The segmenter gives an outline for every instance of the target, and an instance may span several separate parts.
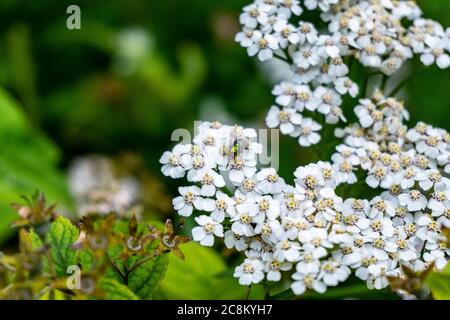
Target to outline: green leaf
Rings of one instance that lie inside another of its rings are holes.
[[[157,288],[158,285],[164,277],[166,273],[168,267],[169,261],[168,254],[162,254],[151,260],[143,264],[134,270],[129,276],[128,285],[131,290],[137,294],[140,298],[145,299],[151,299],[153,294]]]
[[[442,271],[438,272],[433,272],[428,275],[425,282],[430,289],[432,293],[434,299],[439,300],[450,300],[450,264],[449,262]]]
[[[72,203],[63,174],[56,168],[60,157],[59,150],[45,135],[30,124],[20,105],[4,90],[0,88],[0,205],[1,218],[0,222],[0,244],[14,231],[8,227],[12,221],[17,218],[17,214],[8,205],[13,202],[17,202],[20,194],[28,194],[37,189],[42,190],[51,202],[57,201],[67,209],[71,209]]]
[[[85,249],[81,251],[80,252],[79,259],[81,267],[83,271],[90,271],[92,267],[92,265],[95,259],[94,260],[94,255],[90,249]]]
[[[184,261],[171,254],[169,257],[169,267],[166,274],[157,291],[154,295],[154,299],[242,299],[246,297],[247,291],[247,287],[239,285],[237,280],[232,275],[230,268],[220,254],[216,253],[213,249],[204,247],[194,242],[190,242],[180,247],[185,256]],[[258,291],[256,295],[252,295],[252,298],[258,299],[263,297],[263,292]]]
[[[35,231],[32,227],[28,232],[27,235],[28,238],[30,243],[30,249],[34,251],[36,251],[42,248],[44,244],[43,243],[42,239],[40,237]]]
[[[79,231],[77,227],[72,224],[66,217],[59,216],[56,221],[52,222],[50,230],[48,234],[48,240],[50,247],[51,264],[55,270],[55,271],[58,276],[62,276],[66,275],[67,266],[75,265],[77,262],[76,256],[77,256],[76,250],[72,249],[72,246],[79,236]]]
[[[139,299],[129,288],[113,279],[107,278],[106,278],[102,280],[100,284],[100,288],[104,291],[106,295],[105,298],[107,300],[137,300]]]
[[[44,294],[39,297],[39,300],[69,300],[67,295],[63,292],[57,289],[53,289],[46,291]]]
[[[448,262],[444,268],[443,268],[442,272],[446,274],[450,274],[450,261],[449,264]]]

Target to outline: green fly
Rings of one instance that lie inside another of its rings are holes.
[[[228,150],[228,169],[230,169],[238,158],[242,155],[242,145],[239,141],[238,139],[235,139],[232,144],[230,148]]]
[[[235,158],[237,158],[241,150],[240,149],[241,144],[240,144],[238,140],[235,140],[230,150],[230,152],[235,160]]]

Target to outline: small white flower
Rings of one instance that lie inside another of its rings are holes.
[[[435,191],[432,195],[432,196],[429,200],[427,207],[432,210],[432,215],[436,217],[445,214],[450,207],[450,188],[442,184],[440,186],[436,187],[435,186]]]
[[[329,68],[328,70],[328,74],[332,77],[342,77],[348,74],[349,70],[347,66],[348,65],[345,65],[341,57],[339,56],[338,56],[331,59],[330,60]]]
[[[284,240],[279,242],[275,245],[274,257],[278,260],[283,262],[286,261],[291,262],[295,262],[299,260],[300,258],[300,247],[297,242],[293,242],[288,240]]]
[[[305,44],[306,41],[310,44],[315,44],[318,38],[317,33],[317,31],[314,26],[310,23],[301,21],[300,23],[299,21],[299,26],[298,30],[299,32],[300,44]]]
[[[371,208],[368,214],[368,218],[369,217],[372,219],[378,219],[387,215],[391,217],[393,217],[396,213],[396,211],[393,203],[388,199],[384,199],[379,196],[375,196],[370,202]]]
[[[373,188],[377,188],[384,179],[386,178],[387,174],[387,170],[385,167],[381,166],[377,166],[370,170],[369,174],[366,179],[366,183],[371,187]]]
[[[291,288],[295,295],[299,295],[303,294],[306,290],[311,289],[319,293],[324,293],[326,290],[326,285],[321,281],[317,279],[317,274],[307,274],[300,272],[297,267],[298,271],[292,275],[292,279],[294,280],[291,285]]]
[[[321,265],[321,270],[319,274],[318,279],[322,280],[327,286],[336,286],[340,282],[342,282],[346,280],[350,274],[350,269],[346,266],[342,265],[335,261],[326,261]]]
[[[239,278],[239,283],[242,285],[247,285],[256,284],[260,282],[264,279],[264,274],[263,272],[264,268],[264,264],[260,260],[252,259],[246,259],[243,263],[235,269],[233,277]]]
[[[324,58],[338,58],[339,56],[339,49],[336,42],[331,36],[325,35],[320,35],[316,43],[317,47],[317,51],[320,56]]]
[[[279,44],[280,48],[285,49],[291,44],[295,44],[299,43],[300,39],[300,38],[296,29],[293,25],[289,24],[285,21],[281,20],[274,25],[274,29],[277,34]]]
[[[239,185],[247,178],[251,178],[257,171],[256,166],[256,161],[252,159],[246,160],[248,159],[241,159],[240,157],[236,157],[230,161],[230,165],[229,178],[232,183]]]
[[[332,106],[330,111],[326,116],[326,120],[325,118],[326,123],[331,124],[336,124],[340,121],[346,122],[347,120],[344,114],[343,115],[343,111],[340,107],[336,106]]]
[[[354,172],[352,171],[354,170],[353,165],[351,161],[345,158],[341,158],[335,157],[338,159],[335,159],[333,168],[336,173],[336,178],[339,184],[340,183],[345,183],[352,184],[356,182],[357,178]]]
[[[265,61],[271,59],[273,56],[273,51],[277,50],[279,47],[277,38],[275,36],[268,34],[264,34],[260,31],[256,30],[252,39],[253,44],[247,48],[247,53],[248,51],[249,56],[254,56],[257,54],[260,61]]]
[[[264,214],[268,220],[274,220],[279,217],[280,213],[280,205],[278,201],[274,199],[270,196],[266,195],[267,196],[259,196],[255,197],[255,200],[258,206],[260,213]]]
[[[163,165],[161,170],[165,176],[169,176],[172,178],[182,178],[185,173],[185,169],[182,164],[182,156],[189,151],[189,146],[180,144],[175,146],[172,152],[168,151],[164,152],[159,162]]]
[[[320,141],[320,136],[316,131],[322,130],[322,126],[310,118],[304,118],[301,125],[300,134],[298,141],[301,146],[306,147],[316,144]]]
[[[420,214],[417,218],[416,217],[417,221],[416,223],[419,228],[418,229],[416,234],[418,238],[424,241],[434,242],[434,243],[438,242],[439,236],[439,231],[440,227],[437,221],[436,221],[431,217],[428,215]]]
[[[314,92],[315,99],[316,98],[317,99],[319,103],[317,109],[320,113],[327,115],[331,110],[334,106],[339,106],[342,104],[342,100],[340,96],[337,92],[332,89],[326,88],[327,87],[318,86]]]
[[[298,240],[302,243],[304,248],[310,252],[311,252],[313,256],[318,257],[322,257],[326,255],[326,248],[329,249],[334,245],[328,240],[328,233],[326,229],[320,228],[312,228],[307,230],[301,230],[298,235]]]
[[[305,46],[300,47],[298,51],[297,51],[292,54],[292,58],[297,67],[301,68],[302,69],[308,69],[311,67],[317,66],[321,60],[319,56],[316,52],[316,48],[308,45],[303,45]]]
[[[243,203],[236,206],[236,216],[231,219],[233,223],[231,227],[232,231],[238,235],[251,236],[255,235],[254,227],[251,223],[261,223],[264,219],[264,215],[259,214],[259,209],[257,205],[253,201],[249,199]]]
[[[333,256],[336,260],[340,261],[345,265],[350,267],[354,267],[359,265],[361,262],[362,258],[361,249],[357,247],[351,243],[345,243],[343,244],[342,244],[339,251],[335,251],[333,252]]]
[[[390,218],[384,217],[386,218],[377,218],[372,220],[370,224],[369,228],[365,229],[362,231],[362,235],[366,237],[366,240],[370,241],[378,238],[382,236],[387,237],[391,237],[394,235],[395,229],[392,224],[392,220]]]
[[[429,190],[434,186],[441,188],[443,185],[448,186],[450,186],[450,179],[447,178],[442,176],[439,170],[435,169],[428,169],[430,170],[423,171],[423,172],[420,176],[419,182],[419,186],[425,191]]]
[[[303,189],[315,189],[320,186],[324,186],[325,184],[324,178],[321,171],[320,167],[316,164],[310,164],[310,165],[298,167],[294,173],[296,178],[295,183]]]
[[[179,190],[180,196],[173,199],[173,205],[175,210],[177,210],[179,215],[187,217],[191,215],[194,208],[198,210],[203,210],[204,205],[209,207],[212,200],[212,206],[214,202],[212,199],[205,199],[201,197],[201,190],[195,186],[189,187],[180,187]]]
[[[282,134],[289,135],[293,134],[297,129],[297,128],[302,122],[302,116],[295,111],[297,110],[290,108],[286,108],[281,110],[276,106],[272,106],[267,115],[266,120],[267,126],[270,128],[275,128],[279,127]]]
[[[201,187],[201,195],[203,196],[210,197],[214,196],[216,192],[216,188],[221,188],[225,186],[225,182],[222,176],[215,171],[211,169],[203,169],[198,172],[196,176],[191,180],[194,182],[200,182],[202,186]]]
[[[225,232],[224,236],[224,240],[225,246],[229,249],[235,248],[238,251],[242,251],[247,249],[248,247],[247,241],[246,237],[235,234],[233,231],[229,230]]]
[[[219,222],[222,222],[226,216],[234,216],[235,214],[235,201],[227,195],[221,191],[217,191],[216,195],[215,206],[212,208],[211,213],[211,217],[215,220]],[[208,211],[210,210],[206,210],[204,211]]]
[[[412,190],[408,193],[404,193],[399,195],[398,197],[400,205],[405,206],[407,207],[409,211],[419,211],[425,208],[426,207],[428,202],[425,196],[420,193],[420,191],[416,190]]]
[[[270,8],[269,6],[252,4],[245,7],[244,7],[243,11],[244,11],[240,16],[240,23],[245,26],[253,29],[257,27],[258,23],[262,25],[265,25],[268,21],[268,16],[267,12]]]
[[[305,109],[310,110],[308,111],[313,111],[317,108],[318,102],[316,98],[314,96],[309,87],[310,86],[304,85],[300,85],[295,88],[296,92],[295,101],[294,107],[299,111],[301,112]]]
[[[277,282],[281,280],[282,275],[280,271],[287,271],[291,269],[292,268],[292,264],[287,262],[281,262],[273,258],[273,255],[270,255],[270,257],[265,263],[265,271],[267,274],[266,278],[268,279],[266,280]]]
[[[300,7],[299,0],[276,0],[279,6],[277,13],[281,16],[287,19],[291,18],[291,13],[297,16],[301,15],[302,11],[304,10]]]
[[[284,179],[279,176],[273,168],[265,168],[256,174],[256,178],[258,182],[257,187],[263,194],[276,194],[281,193],[282,189],[285,185]]]
[[[378,290],[382,289],[388,286],[389,282],[388,281],[387,276],[391,276],[393,277],[399,275],[399,270],[391,270],[389,267],[389,262],[385,261],[381,261],[383,262],[378,262],[369,266],[368,270],[370,275],[367,280],[368,288],[374,288]]]
[[[355,98],[358,95],[359,91],[357,84],[347,77],[338,77],[334,82],[334,87],[337,92],[342,95],[346,94],[348,93],[351,97]]]
[[[355,113],[357,116],[362,127],[367,128],[373,126],[376,131],[378,131],[382,125],[383,116],[382,112],[378,110],[371,100],[367,99],[363,99],[359,101],[360,104],[354,108]]]
[[[403,261],[411,261],[415,259],[417,259],[418,255],[414,246],[410,239],[399,238],[396,243],[398,247],[398,252],[399,258]]]
[[[326,250],[312,250],[315,248],[312,246],[307,247],[309,248],[304,248],[304,252],[301,255],[300,260],[297,264],[297,271],[304,274],[316,274],[319,272],[321,263],[320,264],[320,259],[326,256],[327,254]]]
[[[437,249],[430,250],[429,252],[425,252],[423,256],[425,262],[430,263],[434,262],[437,269],[442,269],[447,263],[447,261],[445,253],[441,250],[436,248]]]
[[[382,62],[380,69],[384,74],[389,76],[393,74],[398,70],[399,70],[403,63],[403,60],[400,59],[396,57],[390,57]]]
[[[363,65],[368,67],[377,68],[381,66],[382,61],[377,49],[374,45],[370,44],[369,44],[361,51],[360,60]]]
[[[447,69],[450,65],[450,56],[444,51],[446,50],[445,46],[445,42],[437,38],[431,37],[426,40],[426,41],[430,48],[426,48],[420,57],[423,64],[428,66],[436,62],[437,66],[442,69]]]
[[[204,215],[197,217],[196,216],[195,220],[200,226],[192,228],[192,233],[193,239],[199,243],[204,246],[212,246],[214,243],[214,236],[220,237],[224,237],[223,231],[223,227],[219,222],[215,221],[210,217]]]
[[[252,28],[244,27],[242,31],[236,34],[235,39],[236,42],[239,42],[240,45],[245,48],[252,46],[255,41],[254,40],[255,33],[253,32],[256,31]]]

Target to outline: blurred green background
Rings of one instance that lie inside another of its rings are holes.
[[[193,120],[216,120],[263,128],[265,113],[273,102],[270,91],[274,83],[267,71],[234,42],[234,35],[239,29],[238,19],[241,9],[249,0],[127,0],[68,1],[64,0],[0,0],[0,242],[6,246],[14,237],[8,227],[13,215],[9,204],[36,189],[44,191],[50,200],[59,202],[68,214],[75,214],[75,205],[67,186],[67,169],[73,159],[86,154],[102,154],[114,158],[124,154],[139,158],[139,169],[150,182],[146,190],[147,216],[159,220],[171,215],[170,201],[179,183],[165,178],[160,174],[158,161],[161,154],[172,146],[170,135],[175,128],[193,129]],[[402,93],[412,116],[412,124],[419,119],[450,130],[448,103],[450,99],[450,72],[433,67],[418,72]],[[294,168],[312,158],[311,154],[297,145],[295,139],[281,138],[280,149],[281,174],[290,182]],[[422,0],[418,2],[427,16],[450,27],[450,0]],[[222,259],[221,249],[200,249],[190,244],[193,256],[206,254],[218,273],[232,273]],[[66,7],[75,3],[81,7],[81,30],[67,30],[66,25]],[[172,275],[172,280],[162,286],[167,289],[160,297],[177,297],[177,275]],[[189,294],[193,297],[220,297],[221,288],[216,282],[214,294],[203,288]],[[234,285],[227,282],[229,292],[239,292]],[[200,266],[192,266],[200,276],[205,273]]]

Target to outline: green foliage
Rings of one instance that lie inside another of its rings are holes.
[[[76,225],[64,217],[57,214],[54,205],[47,206],[43,194],[36,193],[31,200],[25,197],[27,205],[13,205],[20,213],[27,212],[26,218],[22,216],[12,224],[19,227],[18,253],[0,254],[0,288],[0,299],[150,299],[167,272],[170,252],[174,252],[176,256],[182,257],[179,245],[186,242],[188,238],[176,234],[169,219],[161,230],[138,221],[136,217],[118,220],[114,213],[102,216],[94,215],[84,217]]]
[[[47,138],[30,124],[20,107],[9,94],[0,88],[0,145],[1,149],[0,158],[0,210],[2,217],[0,221],[0,243],[9,235],[8,228],[14,217],[14,213],[8,204],[18,199],[18,194],[29,193],[39,186],[47,190],[47,194],[51,199],[61,201],[66,207],[70,206],[71,201],[68,195],[64,176],[57,170],[56,166],[59,159],[59,151]]]
[[[83,270],[90,270],[93,268],[93,264],[95,260],[94,254],[93,254],[92,250],[88,249],[84,249],[79,252],[79,262],[82,269]]]
[[[430,273],[426,279],[425,283],[430,289],[432,293],[434,299],[439,300],[450,300],[450,264],[449,262],[442,271],[438,272],[434,272]]]
[[[198,106],[209,96],[219,97],[225,122],[253,119],[258,127],[263,127],[263,119],[268,107],[273,103],[269,84],[252,59],[248,59],[244,50],[234,43],[234,34],[238,27],[238,14],[248,0],[234,0],[219,2],[209,0],[133,1],[124,6],[122,0],[110,0],[108,4],[91,2],[82,17],[82,30],[67,32],[64,9],[71,1],[50,1],[2,0],[0,4],[0,85],[0,119],[0,245],[15,232],[8,226],[16,218],[8,203],[18,200],[18,195],[29,193],[37,188],[44,190],[51,201],[57,201],[70,211],[72,207],[64,176],[58,168],[60,162],[64,167],[74,157],[87,152],[115,153],[123,149],[139,150],[145,155],[147,167],[158,167],[158,159],[171,142],[167,138],[170,128],[190,126],[193,119],[214,120],[218,113],[207,104],[210,119]],[[247,292],[232,276],[233,256],[226,262],[216,250],[188,243],[185,262],[169,254],[170,265],[166,277],[154,296],[170,298],[244,298]],[[419,72],[406,86],[404,91],[407,105],[412,115],[411,125],[419,119],[449,129],[448,110],[450,73],[434,67]],[[41,275],[48,258],[41,252],[47,243],[45,226],[26,227],[23,248],[38,253],[2,256],[0,260],[17,268],[15,278],[23,277],[37,283],[49,281],[46,277],[33,278],[28,274],[32,271]],[[280,174],[288,180],[297,166],[318,159],[313,149],[298,148],[295,139],[281,137]],[[76,260],[86,274],[100,270],[98,264],[108,266],[104,272],[116,280],[115,284],[124,284],[122,276],[99,250],[83,247],[79,249],[66,248],[70,256],[76,251]],[[124,56],[117,44],[119,37],[135,26],[146,33],[149,41],[145,54],[137,59]],[[439,21],[445,26],[450,25],[450,0],[417,0],[426,15]],[[432,273],[429,281],[436,298],[443,293],[442,280],[448,279],[444,273]],[[126,272],[121,254],[126,250],[122,240],[113,256],[122,273]],[[41,297],[46,299],[67,298],[60,290],[49,290]],[[113,230],[116,235],[128,236],[128,221],[115,221],[126,227]],[[21,264],[35,263],[35,256],[40,259],[33,270],[24,269]],[[130,275],[140,270],[139,275],[149,273],[144,264]],[[155,240],[146,254],[156,251],[159,245]],[[12,242],[4,248],[7,253],[17,249]],[[134,65],[125,73],[119,71],[124,64]],[[177,192],[175,183],[168,198]],[[155,289],[145,287],[139,291],[150,292]],[[6,285],[0,276],[0,289]]]
[[[124,285],[112,279],[107,278],[102,280],[100,284],[100,288],[105,292],[105,299],[110,300],[138,300],[139,298],[128,288]]]
[[[27,237],[30,244],[30,248],[34,251],[37,251],[43,248],[43,244],[44,245],[42,240],[32,227],[27,234]]]
[[[133,271],[130,275],[128,281],[128,285],[130,289],[134,292],[142,299],[151,299],[153,294],[157,288],[157,286],[161,281],[164,277],[168,268],[169,260],[168,256],[164,254],[159,256],[156,258],[144,263]]]
[[[176,259],[173,255],[169,257],[170,265],[165,278],[161,283],[159,289],[155,295],[155,298],[162,299],[240,299],[246,298],[247,288],[239,285],[229,272],[230,269],[221,255],[208,248],[203,247],[196,243],[190,242],[183,247],[183,252],[185,256],[185,260]],[[258,288],[254,298],[261,298],[264,296]],[[182,283],[182,288],[179,287]]]
[[[61,216],[51,224],[51,228],[48,234],[48,242],[50,246],[50,254],[52,262],[51,268],[52,266],[58,276],[64,276],[68,266],[75,265],[77,261],[77,254],[72,247],[79,235],[78,229],[68,220]]]

